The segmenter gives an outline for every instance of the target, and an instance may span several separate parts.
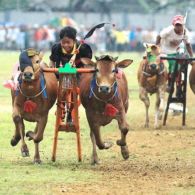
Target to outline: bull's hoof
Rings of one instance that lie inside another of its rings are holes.
[[[24,151],[22,152],[21,153],[22,157],[29,157],[30,155],[29,156],[29,151]]]
[[[36,159],[35,157],[34,162],[35,163],[33,164],[38,165],[42,164],[42,161],[40,159]]]
[[[10,143],[12,146],[16,146],[20,140],[22,138],[18,137],[13,137],[10,142]]]
[[[126,144],[127,143],[121,140],[117,140],[116,143],[117,145],[121,146],[125,146]]]
[[[97,158],[92,157],[91,162],[92,167],[93,166],[101,164],[100,163],[99,159]]]
[[[30,156],[29,153],[28,147],[26,145],[22,147],[21,150],[22,157],[29,157]]]
[[[33,131],[29,131],[26,133],[26,137],[28,137],[29,141],[33,139],[34,132]]]
[[[108,149],[113,146],[113,143],[111,142],[104,142],[104,149]]]
[[[123,157],[125,160],[129,158],[129,152],[127,144],[126,146],[121,146],[121,153]]]

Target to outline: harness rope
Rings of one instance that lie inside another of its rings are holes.
[[[155,73],[157,74],[153,74],[153,75],[147,72],[146,71],[146,67],[148,64],[149,63],[145,63],[144,66],[144,70],[142,70],[142,73],[146,76],[151,77],[155,75],[160,75],[165,72],[165,70],[164,66],[161,66],[161,65],[165,65],[162,63],[160,63],[161,70],[162,71]]]
[[[20,78],[19,82],[19,86],[18,84],[17,89],[19,89],[20,93],[25,97],[29,99],[31,99],[37,97],[43,93],[43,95],[46,99],[47,98],[46,85],[44,78],[43,73],[41,73],[40,78],[41,79],[40,82],[41,87],[41,91],[36,94],[32,96],[29,96],[24,93],[21,88],[22,81],[21,76],[21,75],[17,78]],[[34,72],[36,73],[41,70],[40,69],[39,67],[38,71]],[[18,95],[18,90],[16,90],[16,95]]]
[[[113,95],[111,96],[113,97],[111,97],[106,101],[98,97],[93,90],[93,89],[91,86],[90,89],[94,97],[98,100],[102,102],[106,103],[110,101],[116,96],[117,92],[117,87],[115,87],[115,90]],[[113,82],[116,83],[116,82],[117,81]],[[112,87],[114,85],[113,83]]]
[[[147,72],[146,73],[146,68],[148,64],[147,61],[144,65],[144,67],[142,71],[143,75],[147,78],[146,81],[153,90],[156,90],[157,88],[156,83],[157,85],[157,82],[158,76],[162,75],[165,71],[165,67],[163,62],[160,63],[160,72],[154,73],[156,74],[151,74]]]
[[[22,95],[27,98],[30,99],[37,97],[43,93],[43,92],[46,88],[46,83],[44,87],[40,92],[39,91],[36,95],[32,96],[29,96],[25,94],[24,93],[21,88],[19,84],[18,88],[19,90]]]

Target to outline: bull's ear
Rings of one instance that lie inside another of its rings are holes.
[[[124,60],[123,60],[117,63],[116,66],[117,67],[121,68],[125,68],[129,66],[129,65],[134,61],[130,59],[126,59]]]
[[[95,62],[94,62],[89,58],[81,58],[81,62],[85,65],[89,65],[94,66],[96,65]]]

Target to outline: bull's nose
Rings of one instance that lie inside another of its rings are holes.
[[[111,89],[107,86],[100,86],[99,90],[100,88],[100,92],[107,93],[109,93],[109,89]]]
[[[29,72],[24,72],[24,78],[27,79],[31,79],[33,75],[33,73]]]
[[[150,65],[152,69],[156,69],[157,67],[157,65],[156,64],[152,64]]]

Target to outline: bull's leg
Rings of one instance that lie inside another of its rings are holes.
[[[21,139],[20,135],[20,131],[17,120],[14,120],[14,117],[15,119],[18,114],[20,117],[17,107],[14,106],[14,101],[12,98],[13,113],[12,118],[14,122],[15,126],[15,131],[14,135],[11,140],[10,143],[12,146],[16,146],[20,140]]]
[[[162,118],[159,108],[160,104],[160,99],[158,91],[156,94],[156,98],[155,111],[155,120],[154,127],[155,129],[159,129],[160,128],[159,119]]]
[[[17,126],[15,124],[15,131],[14,135],[11,140],[10,143],[12,146],[16,146],[20,140],[21,139],[20,134],[20,132]]]
[[[94,124],[93,128],[90,129],[92,130],[95,137],[96,144],[100,150],[105,149],[110,149],[108,148],[112,147],[113,143],[111,142],[103,142],[101,138],[100,131],[100,127],[99,126],[95,126]]]
[[[23,157],[29,156],[29,151],[24,139],[25,133],[25,129],[23,120],[16,110],[17,109],[14,109],[13,116],[13,120],[15,124],[16,129],[16,133],[14,137],[12,138],[11,143],[14,147],[14,143],[16,146],[18,139],[17,141],[17,137],[19,138],[20,136],[22,144],[21,145],[21,153]]]
[[[90,136],[92,143],[92,148],[93,146],[92,152],[91,163],[92,165],[99,164],[99,161],[96,149],[96,144],[95,137],[92,131],[90,131]]]
[[[36,164],[40,164],[41,162],[39,151],[39,143],[35,143],[35,149],[34,162]]]
[[[160,101],[159,110],[161,113],[161,117],[162,119],[162,115],[164,111],[165,105],[165,95],[166,87],[164,86],[160,86],[159,89],[159,95]],[[159,119],[160,121],[160,118]]]
[[[126,136],[129,130],[129,126],[126,120],[126,116],[125,111],[123,108],[120,116],[121,117],[117,118],[117,119],[120,131],[121,131],[121,139],[119,140],[117,140],[117,146],[118,144],[121,148],[121,153],[124,159],[128,159],[129,157],[129,152],[128,147],[126,141]]]
[[[140,89],[139,98],[144,102],[146,110],[146,113],[145,126],[147,129],[149,126],[149,116],[148,112],[150,104],[150,101],[148,95],[146,91],[143,87],[140,87]]]
[[[48,117],[46,113],[46,116],[42,117],[37,123],[37,125],[34,132],[30,131],[29,130],[26,134],[26,136],[33,140],[35,144],[35,148],[34,163],[36,163],[40,164],[41,162],[39,151],[39,142],[42,141],[43,137],[43,134],[45,127],[46,126]]]
[[[93,115],[93,114],[86,112],[87,119],[90,127],[90,129],[93,133],[95,137],[96,145],[97,145],[99,149],[108,149],[114,144],[110,142],[103,142],[101,138],[100,131],[100,127],[98,123],[97,125],[96,121],[95,123],[91,117],[92,117],[96,118]]]
[[[155,121],[155,128],[159,128],[160,127],[159,122],[159,120],[162,120],[163,112],[164,112],[165,102],[165,86],[160,86],[158,91],[157,94],[156,106]]]

